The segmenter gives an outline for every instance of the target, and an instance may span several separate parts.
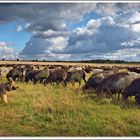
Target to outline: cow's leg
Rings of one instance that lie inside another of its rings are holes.
[[[37,84],[37,79],[34,79],[33,82],[34,85]]]
[[[118,96],[118,100],[120,100],[120,95],[121,93],[119,91]]]
[[[85,76],[83,79],[86,84],[86,81]]]
[[[62,81],[56,81],[56,85],[59,86],[61,82]]]
[[[43,78],[39,80],[40,85],[41,84],[43,80]]]
[[[55,85],[55,81],[50,81],[50,83],[53,87]]]
[[[21,83],[22,81],[22,77],[20,75],[19,80]]]
[[[79,80],[79,87],[81,87],[81,80]]]
[[[96,95],[97,93],[98,98],[100,98],[100,93],[103,91],[96,90]]]
[[[64,82],[64,85],[66,88],[67,84],[66,79]]]
[[[17,78],[17,79],[19,82],[21,78],[20,77],[19,75]]]
[[[112,93],[110,89],[108,89],[106,93],[107,93],[107,98],[112,98]]]
[[[4,103],[8,103],[7,98],[7,94],[2,94],[1,96]]]
[[[105,92],[106,98],[110,97],[109,96],[109,95],[108,91]]]

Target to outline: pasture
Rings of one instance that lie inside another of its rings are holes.
[[[128,99],[127,101],[118,100],[114,97],[113,99],[102,98],[98,98],[96,94],[92,91],[91,93],[83,93],[81,88],[77,85],[74,86],[70,84],[66,87],[60,84],[60,85],[55,84],[55,85],[48,84],[47,86],[38,83],[35,85],[32,83],[25,84],[27,83],[17,81],[18,88],[14,91],[8,92],[8,99],[9,103],[5,104],[0,100],[0,135],[3,136],[140,136],[140,106],[135,103],[133,97]],[[1,81],[2,82],[6,81],[5,75]],[[89,75],[85,78],[88,79]]]
[[[101,64],[95,63],[82,63],[78,62],[80,63],[76,62],[75,63],[73,62],[38,62],[24,61],[0,61],[0,64],[6,65],[11,64],[20,64],[21,66],[21,64],[36,65],[73,65],[74,66],[79,65],[88,66],[86,65],[98,67],[105,66],[110,66],[108,67],[116,66],[127,67],[125,66],[130,67],[136,67],[140,65],[138,64],[114,64],[100,63]]]

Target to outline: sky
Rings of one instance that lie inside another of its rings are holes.
[[[21,60],[31,60],[35,59],[42,60],[69,60],[76,61],[80,60],[103,59],[119,60],[132,61],[140,61],[140,3],[4,3],[0,3],[0,59],[13,60],[18,58]]]

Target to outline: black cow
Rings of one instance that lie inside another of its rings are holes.
[[[83,92],[85,92],[86,90],[90,90],[93,89],[91,90],[96,90],[101,82],[105,77],[107,77],[103,72],[99,72],[101,73],[92,74],[83,87]]]
[[[59,69],[55,69],[51,71],[50,72],[50,73],[48,77],[48,79],[47,77],[44,81],[44,85],[48,84],[49,83],[53,83],[57,82],[55,83],[63,82],[67,76],[67,72],[63,69],[57,68]]]
[[[25,82],[28,83],[30,81],[35,81],[35,78],[36,74],[40,72],[40,70],[30,70],[26,72],[25,77]]]
[[[136,67],[131,67],[126,69],[129,71],[132,72],[140,73],[140,68]]]
[[[6,76],[6,77],[8,81],[12,78],[14,81],[17,80],[21,81],[22,77],[22,70],[19,68],[14,68],[10,70]]]
[[[123,99],[127,100],[129,96],[132,97],[130,96],[135,96],[135,99],[137,103],[140,103],[140,78],[138,78],[133,81],[132,82],[123,92]]]
[[[83,79],[86,84],[86,78],[85,80],[86,76],[85,71],[83,70],[74,70],[76,71],[71,71],[67,73],[67,76],[64,82],[66,86],[68,82],[79,82],[79,87],[81,84],[81,82]]]
[[[92,70],[93,69],[89,66],[85,66],[85,68],[83,68],[86,73],[90,73]]]
[[[34,80],[34,84],[36,84],[37,82],[41,82],[40,83],[44,81],[46,79],[47,79],[51,71],[50,69],[45,69],[41,70],[35,75]]]

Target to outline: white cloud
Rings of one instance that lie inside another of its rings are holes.
[[[140,13],[138,11],[134,11],[132,15],[128,20],[130,23],[134,23],[138,21],[140,21]],[[129,12],[129,14],[130,14],[130,13]]]
[[[25,25],[25,29],[29,27],[29,26],[32,24],[28,23]]]
[[[110,16],[107,16],[102,18],[101,19],[102,24],[106,23],[104,24],[114,25],[115,23],[114,18]],[[100,24],[101,26],[101,23]]]
[[[13,49],[9,47],[9,43],[4,42],[0,42],[0,59],[4,59],[2,58],[6,59],[11,60],[19,58],[18,53],[19,52],[17,52]]]
[[[139,32],[140,34],[140,23],[132,25],[132,30],[136,32]]]
[[[101,23],[101,20],[100,19],[96,20],[94,19],[92,19],[88,21],[87,25],[87,29],[94,29],[95,27],[95,29],[100,27]]]
[[[3,48],[8,46],[8,43],[4,42],[0,42],[0,48]]]
[[[16,28],[17,33],[18,32],[21,32],[23,30],[21,25],[18,25]]]
[[[137,38],[137,39],[126,42],[121,43],[121,46],[130,47],[140,45],[140,38]]]
[[[140,58],[140,49],[131,48],[129,49],[125,49],[117,50],[117,51],[113,53],[109,53],[103,54],[103,58],[106,59],[122,60],[133,61],[138,61]],[[97,55],[100,56],[101,58],[101,55]]]
[[[61,51],[67,46],[68,42],[67,43],[67,38],[63,37],[59,37],[50,39],[49,40],[51,43],[52,44],[49,49],[51,51],[57,52]]]
[[[99,5],[98,3],[98,8],[96,9],[97,13],[99,13],[106,16],[107,15],[116,16],[116,12],[118,11],[118,5],[117,7],[116,3],[108,3],[104,4],[100,3]]]

